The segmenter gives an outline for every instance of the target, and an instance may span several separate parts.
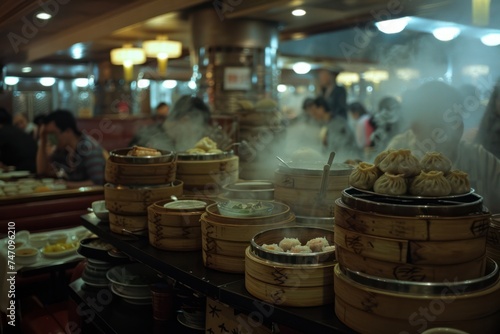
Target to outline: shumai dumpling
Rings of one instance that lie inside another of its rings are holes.
[[[206,153],[217,154],[223,153],[223,151],[219,149],[211,149]]]
[[[202,139],[198,141],[195,145],[195,148],[199,148],[205,150],[203,151],[208,151],[212,149],[216,149],[217,148],[217,144],[211,138],[207,137],[203,137]]]
[[[442,196],[448,196],[451,192],[451,186],[441,171],[434,171],[426,172],[422,171],[419,175],[415,177],[410,185],[409,191],[411,195],[420,196],[433,196],[437,197]]]
[[[445,175],[449,173],[452,167],[452,163],[450,159],[438,152],[427,152],[420,161],[421,169],[426,172],[433,171],[442,171]]]
[[[365,162],[360,162],[354,169],[349,176],[349,184],[356,188],[367,190],[371,190],[375,182],[380,175],[380,171],[375,165]]]
[[[462,171],[458,170],[452,170],[446,177],[446,178],[449,183],[451,187],[451,194],[455,195],[458,194],[464,194],[469,192],[471,188],[470,183],[468,178],[468,174]]]
[[[382,171],[386,173],[393,174],[402,174],[406,177],[411,177],[417,175],[421,172],[420,161],[407,149],[400,149],[388,153],[386,157],[379,163],[378,168]]]
[[[407,180],[405,179],[403,174],[394,175],[394,174],[385,173],[377,179],[374,185],[374,192],[381,194],[392,195],[403,195],[407,193]]]

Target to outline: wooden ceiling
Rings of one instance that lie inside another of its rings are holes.
[[[109,60],[109,51],[126,43],[140,44],[143,40],[152,39],[161,34],[166,35],[171,39],[183,42],[185,56],[189,55],[189,47],[191,35],[188,20],[189,12],[199,6],[210,6],[221,15],[221,20],[248,18],[278,22],[280,29],[280,40],[284,42],[332,31],[338,31],[357,25],[373,22],[379,16],[389,14],[388,18],[410,15],[431,18],[438,18],[470,25],[470,1],[438,0],[403,0],[399,2],[382,0],[264,0],[232,1],[233,6],[217,7],[223,1],[191,0],[49,0],[42,1],[30,0],[3,0],[0,5],[0,65],[12,63],[20,64],[33,63],[98,63]],[[34,15],[41,10],[45,10],[54,15],[47,23],[36,19]],[[303,17],[294,17],[290,14],[291,8],[304,8],[309,14]],[[82,51],[80,60],[72,58],[72,51],[76,44]],[[179,62],[189,66],[189,57],[184,57]],[[399,3],[401,7],[389,7],[391,3]],[[491,20],[492,24],[498,24],[495,20]]]

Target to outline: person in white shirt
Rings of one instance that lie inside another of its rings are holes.
[[[476,193],[483,197],[484,205],[493,213],[500,213],[500,160],[482,146],[462,140],[464,128],[462,116],[464,112],[463,99],[458,90],[443,82],[433,80],[422,85],[403,101],[402,110],[410,122],[410,129],[405,132],[394,137],[388,145],[387,149],[411,149],[413,154],[419,158],[427,152],[432,151],[440,152],[452,160],[454,169],[462,170],[468,174],[470,182]]]

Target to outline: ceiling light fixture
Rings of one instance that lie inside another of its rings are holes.
[[[80,88],[83,88],[88,86],[89,84],[89,79],[87,78],[76,78],[74,81],[75,85]]]
[[[55,84],[56,79],[52,77],[41,77],[39,81],[41,85],[46,86],[44,87],[49,87]]]
[[[112,65],[123,65],[124,71],[124,77],[126,81],[132,81],[133,75],[133,65],[143,64],[146,60],[146,56],[144,50],[141,48],[135,48],[130,44],[126,44],[121,48],[112,49],[110,55]]]
[[[298,62],[293,65],[293,71],[297,74],[307,74],[311,70],[311,66],[309,63],[303,62]]]
[[[48,20],[53,17],[49,14],[45,12],[40,12],[36,14],[36,18],[40,19],[41,20]]]
[[[4,79],[4,83],[7,85],[16,85],[19,81],[19,77],[7,76]]]
[[[22,73],[28,73],[32,71],[32,68],[28,66],[27,67],[23,67],[21,70]]]
[[[446,27],[442,27],[434,29],[432,33],[435,38],[439,40],[444,42],[453,40],[454,39],[461,33],[460,28],[452,26],[448,26]]]
[[[396,19],[388,20],[377,22],[375,24],[379,31],[380,31],[386,34],[393,34],[398,33],[404,30],[408,24],[410,20],[409,16]]]
[[[302,16],[306,15],[306,11],[302,9],[296,9],[292,11],[292,15],[295,16]]]
[[[485,26],[489,24],[489,18],[490,0],[472,0],[472,21],[474,25],[478,25]]]
[[[489,46],[495,46],[500,45],[500,33],[490,33],[481,37],[481,41],[484,45]]]
[[[169,58],[179,58],[182,54],[182,42],[167,40],[167,36],[158,36],[156,40],[148,40],[143,43],[143,48],[145,52],[147,57],[156,57],[158,62],[158,72],[162,75],[166,75],[167,71],[167,62]]]
[[[354,72],[342,72],[340,73],[339,73],[336,80],[337,80],[337,82],[345,86],[350,86],[355,83],[358,83],[360,79],[359,76],[359,74]]]
[[[165,80],[164,82],[163,80],[162,86],[167,89],[172,89],[176,87],[177,85],[177,81],[175,80]]]

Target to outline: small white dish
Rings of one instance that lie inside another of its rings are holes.
[[[30,235],[29,240],[30,245],[36,248],[41,248],[45,247],[48,243],[49,238],[48,234],[37,234],[33,235]]]
[[[25,248],[17,249],[16,252],[16,257],[15,259],[18,264],[27,265],[33,264],[37,261],[39,252],[38,249],[31,247],[23,247]]]
[[[102,221],[108,221],[109,219],[109,211],[107,210],[105,200],[98,200],[100,201],[96,201],[92,202],[92,209],[95,215]]]
[[[51,246],[52,245],[60,243],[66,243],[68,236],[66,233],[53,233],[55,234],[50,234],[48,238],[48,242]]]

